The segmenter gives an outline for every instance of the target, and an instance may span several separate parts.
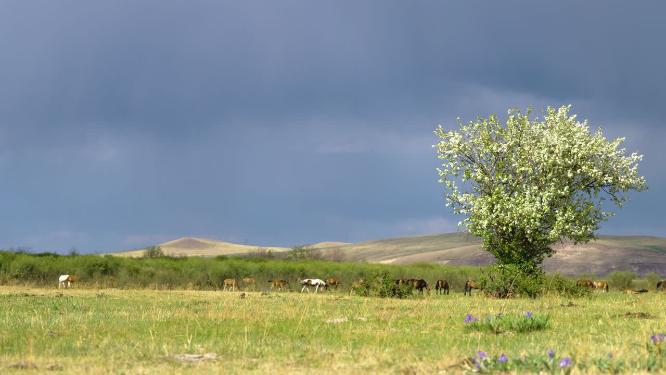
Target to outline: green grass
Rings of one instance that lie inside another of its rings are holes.
[[[662,294],[628,295],[615,292],[594,294],[591,298],[572,299],[550,296],[537,299],[494,300],[480,296],[464,297],[458,293],[447,296],[430,296],[404,300],[351,297],[344,294],[249,293],[241,300],[239,293],[206,291],[94,290],[75,289],[63,290],[0,286],[0,372],[26,371],[9,367],[20,362],[35,365],[40,372],[48,370],[127,373],[239,372],[310,373],[317,371],[342,373],[415,371],[419,373],[432,373],[448,369],[459,373],[463,367],[453,367],[481,350],[496,356],[504,352],[510,359],[522,356],[545,356],[547,349],[553,349],[560,355],[573,357],[576,365],[594,367],[595,361],[612,353],[614,358],[631,364],[647,360],[646,345],[654,333],[665,332],[666,297]],[[527,311],[549,316],[547,329],[524,333],[506,332],[498,334],[471,331],[464,326],[465,315],[521,315]],[[217,353],[217,360],[185,364],[173,358],[178,353]]]

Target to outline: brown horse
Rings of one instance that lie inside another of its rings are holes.
[[[476,282],[473,280],[467,280],[464,286],[464,295],[467,295],[471,296],[472,294],[472,290],[475,289],[481,290],[481,286]]]
[[[342,284],[340,280],[338,278],[332,277],[327,279],[326,280],[326,289],[327,289],[334,286],[337,292],[337,290],[338,286]]]
[[[442,279],[435,281],[435,286],[436,294],[449,294],[450,287],[449,284],[447,280],[440,280]]]
[[[409,285],[418,292],[422,294],[424,294],[427,290],[429,293],[430,289],[426,281],[422,279],[409,279],[408,281],[408,285]]]
[[[593,283],[594,288],[603,290],[606,292],[610,291],[609,290],[609,287],[607,282],[603,280],[595,280]]]
[[[289,283],[287,280],[279,279],[272,279],[274,280],[270,280],[267,282],[271,283],[271,290],[276,289],[281,290],[285,287],[289,288]]]
[[[656,286],[656,290],[666,290],[666,280],[661,280],[657,282]]]
[[[237,286],[237,284],[236,279],[224,279],[223,284],[223,291],[230,287],[231,291],[234,291]]]

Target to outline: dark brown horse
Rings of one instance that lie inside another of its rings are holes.
[[[472,295],[472,291],[473,289],[477,289],[479,290],[482,288],[481,287],[478,283],[473,280],[467,280],[464,287],[464,295],[468,295],[470,296]]]
[[[435,281],[435,286],[436,294],[449,294],[450,287],[449,284],[447,280],[440,280],[442,279]]]

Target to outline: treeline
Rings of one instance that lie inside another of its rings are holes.
[[[257,282],[257,289],[268,289],[268,279],[284,279],[290,281],[294,290],[298,285],[298,279],[338,277],[346,290],[355,280],[375,278],[379,275],[387,275],[392,278],[422,278],[431,283],[438,279],[447,279],[454,290],[462,290],[467,278],[478,279],[482,271],[480,267],[449,266],[427,263],[404,265],[373,264],[306,259],[275,259],[260,257],[243,258],[222,256],[213,258],[164,256],[137,258],[128,258],[105,255],[60,255],[51,253],[33,254],[21,252],[0,251],[0,283],[4,285],[27,285],[57,287],[58,276],[62,274],[75,275],[82,287],[92,287],[217,290],[222,288],[224,279],[233,278],[240,280],[245,277],[254,277]]]

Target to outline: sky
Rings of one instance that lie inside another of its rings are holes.
[[[631,195],[631,201],[601,228],[602,234],[666,236],[666,178],[664,174],[666,135],[663,110],[666,103],[666,3],[662,1],[358,1],[48,1],[7,0],[0,2],[0,248],[92,252],[138,248],[189,235],[257,245],[292,246],[323,241],[357,241],[458,231],[458,220],[444,205],[443,188],[437,183],[434,128],[493,114],[505,115],[508,108],[532,108],[538,116],[546,106],[573,105],[572,111],[611,138],[625,136],[627,150],[645,154],[639,170],[646,178],[650,190]]]

